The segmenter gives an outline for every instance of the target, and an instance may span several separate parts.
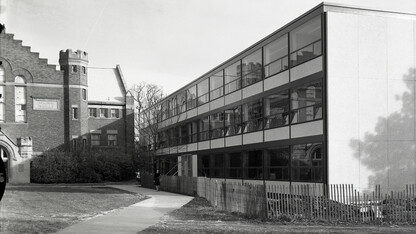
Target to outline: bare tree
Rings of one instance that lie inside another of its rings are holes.
[[[142,81],[141,83],[133,86],[130,90],[135,100],[137,113],[135,117],[135,134],[136,148],[143,164],[148,158],[150,160],[152,168],[155,161],[155,159],[158,141],[158,133],[159,129],[158,120],[160,120],[162,115],[161,108],[161,101],[164,99],[165,95],[161,87],[153,84],[148,84]]]

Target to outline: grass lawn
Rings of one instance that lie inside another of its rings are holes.
[[[231,213],[214,209],[204,198],[196,198],[181,208],[172,212],[164,217],[159,223],[144,230],[140,233],[167,233],[171,234],[194,233],[346,233],[416,233],[416,225],[402,224],[404,225],[391,225],[387,224],[373,225],[365,225],[342,223],[319,223],[303,221],[299,222],[267,221],[248,219],[241,215]]]
[[[145,199],[144,196],[138,195],[121,190],[104,186],[90,185],[31,185],[22,186],[8,185],[4,195],[0,203],[0,233],[53,233],[59,230],[75,223],[112,210],[131,205]]]

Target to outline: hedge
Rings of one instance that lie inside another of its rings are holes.
[[[77,152],[47,151],[41,155],[34,157],[31,162],[31,182],[36,183],[88,183],[110,181],[122,181],[134,178],[135,174],[135,167],[133,161],[133,156],[122,153],[116,150],[91,150],[93,151]]]

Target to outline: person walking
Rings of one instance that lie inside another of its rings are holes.
[[[154,176],[154,184],[157,191],[159,191],[160,181],[160,174],[159,170],[156,170],[156,172]]]

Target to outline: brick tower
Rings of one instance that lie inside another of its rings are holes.
[[[60,51],[60,57],[59,61],[61,69],[64,71],[64,87],[65,135],[65,143],[67,150],[76,151],[81,149],[87,145],[88,123],[88,79],[87,67],[88,63],[88,55],[86,52],[79,50],[75,51],[69,50],[64,51]]]

